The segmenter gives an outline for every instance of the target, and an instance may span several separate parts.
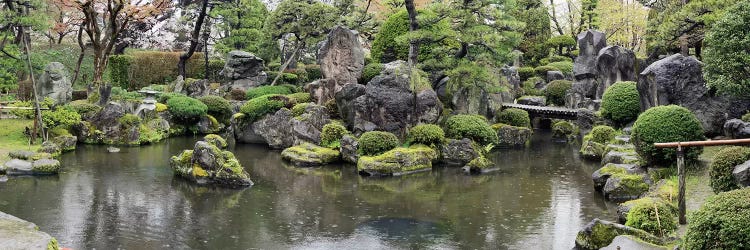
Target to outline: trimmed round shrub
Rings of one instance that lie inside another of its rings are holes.
[[[360,84],[366,84],[376,76],[380,74],[384,68],[383,64],[379,63],[370,63],[365,66],[363,70],[362,75],[360,79]]]
[[[664,236],[674,231],[677,227],[677,222],[675,219],[677,216],[677,212],[674,206],[660,199],[652,198],[644,198],[636,201],[628,212],[625,225],[643,230],[658,236]]]
[[[712,249],[747,249],[750,242],[750,188],[744,188],[742,189],[721,193],[708,199],[701,208],[690,216],[690,221],[684,240],[684,248],[689,250]]]
[[[270,86],[272,85],[264,85],[266,86],[261,86],[253,88],[247,90],[246,95],[246,99],[249,100],[262,96],[266,95],[275,94],[283,95],[292,94],[293,92],[288,86],[276,85]]]
[[[617,133],[615,129],[609,126],[604,125],[600,125],[592,128],[591,132],[587,135],[587,139],[589,139],[595,142],[605,144],[609,142],[610,141],[614,140]]]
[[[530,78],[533,77],[534,77],[535,72],[533,67],[522,67],[517,70],[521,81],[525,81]]]
[[[501,111],[497,112],[496,117],[495,116],[497,122],[513,126],[520,127],[531,127],[531,123],[529,115],[527,111],[521,109],[513,108],[509,108]]]
[[[572,86],[572,82],[565,80],[556,80],[549,83],[546,88],[544,92],[545,97],[546,97],[548,102],[556,105],[561,106],[565,105],[565,97],[566,93]]]
[[[543,66],[540,66],[535,68],[534,70],[536,75],[542,77],[542,78],[546,78],[548,70],[549,71],[559,71],[559,69],[555,67],[547,65]]]
[[[716,154],[713,161],[710,166],[710,185],[715,193],[724,192],[740,188],[735,182],[732,174],[734,167],[750,159],[750,147],[733,146],[731,147],[723,148]]]
[[[326,147],[337,148],[340,146],[340,140],[344,135],[349,134],[349,131],[342,125],[338,123],[330,123],[323,126],[321,133],[321,145]]]
[[[486,145],[497,142],[497,134],[484,117],[479,115],[456,115],[449,118],[448,119],[445,124],[445,131],[448,138],[458,139],[467,138],[471,139],[483,145]]]
[[[573,62],[569,61],[561,61],[557,62],[552,62],[546,65],[553,67],[557,69],[563,73],[572,73],[573,71]]]
[[[245,114],[246,121],[253,122],[261,118],[267,114],[272,113],[284,107],[286,103],[278,97],[283,97],[279,95],[264,95],[250,100],[245,103],[240,109],[241,113]]]
[[[310,93],[302,92],[297,92],[299,93],[295,93],[291,94],[285,96],[288,98],[289,98],[290,102],[295,104],[302,103],[307,103],[312,101],[312,95],[311,97]]]
[[[160,103],[167,103],[168,100],[174,97],[188,97],[185,95],[180,93],[168,92],[166,93],[161,93],[157,99],[157,101]]]
[[[664,142],[695,141],[704,140],[704,131],[701,124],[692,112],[686,108],[675,105],[670,105],[666,106],[659,106],[651,108],[640,114],[633,126],[631,134],[637,152],[648,164],[655,165],[670,166],[676,163],[676,150],[672,148],[658,149],[654,147],[653,143]],[[702,147],[690,147],[685,149],[685,158],[688,163],[692,163],[696,161],[703,150]]]
[[[53,110],[46,110],[42,111],[42,122],[46,128],[52,128],[60,126],[60,127],[69,128],[73,125],[77,124],[81,122],[81,115],[76,112],[72,109],[63,107],[58,107]]]
[[[445,134],[442,128],[436,125],[432,124],[420,124],[410,129],[408,136],[408,142],[411,144],[437,145],[441,143],[445,140]]]
[[[388,132],[380,131],[370,131],[362,134],[359,139],[359,149],[363,155],[378,155],[395,148],[399,146],[400,143],[398,138],[393,134]]]
[[[167,104],[169,110],[172,115],[179,119],[183,121],[194,121],[207,114],[208,109],[207,105],[200,101],[196,99],[190,97],[182,96],[176,96],[168,99]]]
[[[209,96],[200,97],[199,100],[207,106],[207,113],[221,121],[227,121],[230,116],[231,116],[232,112],[232,106],[229,101],[222,97],[218,96],[209,95]]]
[[[631,121],[635,120],[640,112],[640,96],[635,82],[628,81],[624,82],[618,82],[607,88],[602,97],[601,110],[602,116],[613,121],[618,124],[626,124]]]
[[[118,121],[121,125],[122,126],[128,128],[135,126],[140,125],[141,121],[140,117],[128,113],[118,119]]]

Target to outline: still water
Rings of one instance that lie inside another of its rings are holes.
[[[61,157],[64,172],[58,176],[15,178],[0,184],[0,210],[35,223],[44,231],[57,238],[61,246],[76,249],[290,249],[571,249],[577,232],[592,218],[614,219],[613,205],[605,202],[594,190],[590,176],[599,164],[579,159],[575,145],[550,142],[549,132],[537,131],[527,149],[503,149],[493,152],[491,158],[502,170],[491,174],[474,176],[463,175],[459,168],[437,167],[431,172],[392,178],[367,178],[358,176],[351,165],[332,166],[320,168],[296,168],[282,161],[279,152],[254,145],[238,145],[232,150],[251,175],[255,185],[245,190],[230,190],[196,186],[173,176],[167,158],[191,147],[197,138],[174,138],[151,146],[122,149],[121,153],[107,153],[105,146],[83,146]]]

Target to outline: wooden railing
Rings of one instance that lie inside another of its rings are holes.
[[[690,147],[720,146],[729,145],[743,145],[750,144],[750,139],[734,139],[730,140],[722,140],[700,141],[675,142],[663,143],[654,143],[654,146],[658,148],[676,148],[677,154],[678,182],[678,202],[679,222],[682,226],[687,223],[686,219],[685,190],[685,177],[684,154],[683,148]]]

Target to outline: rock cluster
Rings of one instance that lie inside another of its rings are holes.
[[[248,173],[230,151],[220,149],[227,144],[221,140],[209,139],[205,141],[197,141],[193,150],[184,150],[181,154],[170,157],[170,166],[176,175],[184,178],[199,184],[213,184],[221,186],[234,187],[245,187],[253,185]]]
[[[36,175],[49,175],[58,174],[61,168],[61,163],[57,160],[53,159],[51,154],[42,152],[36,153],[28,151],[13,151],[9,153],[10,160],[4,163],[0,168],[0,174],[4,173],[11,176]]]

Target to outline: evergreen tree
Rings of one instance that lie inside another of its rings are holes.
[[[550,18],[547,14],[547,8],[542,4],[541,0],[518,0],[510,14],[517,20],[525,23],[525,27],[521,30],[523,37],[518,47],[520,51],[524,52],[524,58],[529,60],[532,64],[542,58],[547,56],[547,50],[545,43],[551,36]]]
[[[230,1],[222,2],[213,9],[211,15],[221,19],[217,24],[218,32],[221,37],[215,47],[218,51],[225,53],[232,50],[242,50],[258,54],[257,53],[267,48],[261,47],[265,40],[271,39],[263,30],[263,26],[268,15],[268,12],[264,4],[259,0],[232,0]]]

